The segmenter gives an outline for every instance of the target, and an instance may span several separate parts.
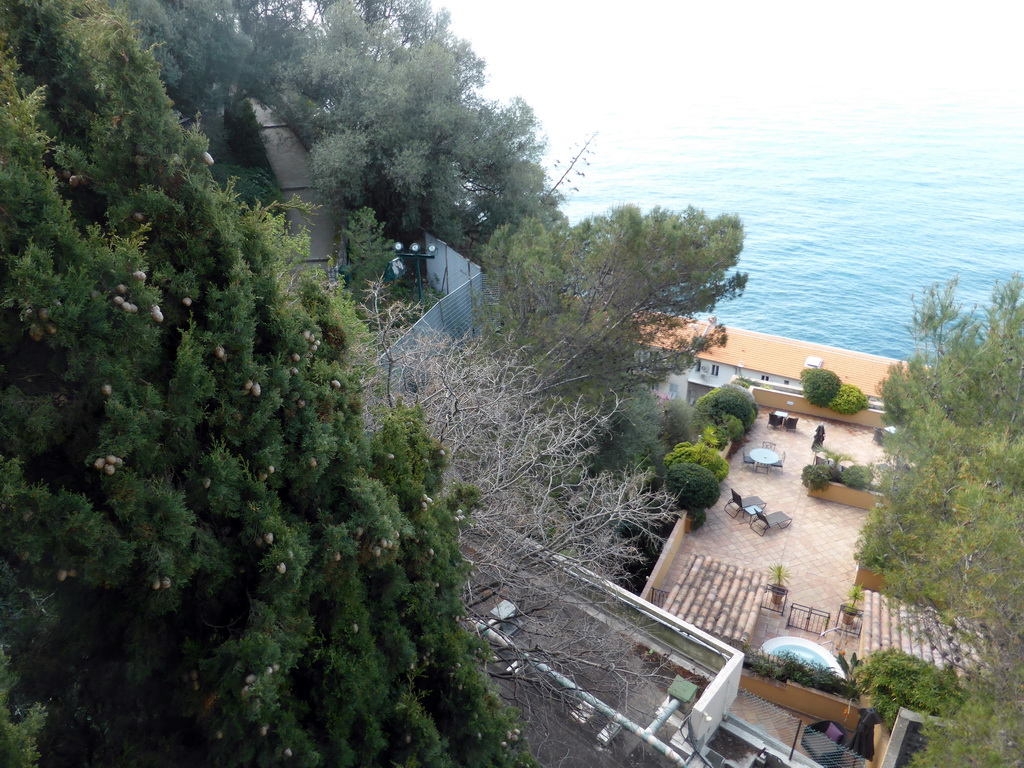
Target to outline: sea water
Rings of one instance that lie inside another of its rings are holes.
[[[573,222],[621,203],[681,210],[691,205],[712,214],[735,213],[743,220],[746,238],[738,269],[750,277],[741,298],[720,304],[714,312],[722,324],[896,358],[908,357],[915,345],[908,330],[915,301],[929,285],[959,277],[959,298],[965,310],[987,302],[993,286],[1024,267],[1024,103],[990,97],[974,101],[962,94],[946,99],[820,104],[803,109],[773,109],[726,103],[672,118],[661,125],[644,114],[642,124],[612,110],[601,124],[584,177],[576,177],[565,210]]]

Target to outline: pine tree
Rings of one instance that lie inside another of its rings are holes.
[[[460,629],[458,590],[466,574],[455,538],[461,492],[440,497],[444,455],[415,410],[398,408],[384,416],[375,435],[366,435],[352,351],[362,330],[350,305],[309,274],[287,283],[287,258],[296,246],[267,210],[245,208],[210,178],[204,137],[176,125],[150,56],[140,49],[125,18],[98,0],[2,0],[0,9],[0,220],[0,559],[7,568],[0,597],[0,638],[17,681],[0,689],[2,747],[16,749],[30,765],[34,733],[41,765],[214,766],[514,765],[530,761],[520,745],[505,738],[515,724],[479,671],[483,646]]]

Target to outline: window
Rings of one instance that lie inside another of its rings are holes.
[[[763,374],[759,377],[763,381],[770,381],[770,377],[768,375]]]
[[[719,375],[720,371],[719,366],[716,364],[712,364],[711,367],[711,375],[716,377]]]
[[[673,400],[677,399],[679,395],[679,389],[678,384],[670,383],[669,386],[669,399]]]

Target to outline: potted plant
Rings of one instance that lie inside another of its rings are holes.
[[[864,600],[864,591],[862,586],[858,584],[854,584],[849,590],[846,603],[840,606],[840,611],[843,616],[844,623],[848,625],[852,624],[856,618],[863,614],[858,605]]]
[[[791,574],[787,566],[781,563],[775,563],[770,565],[768,569],[769,581],[769,591],[772,596],[772,602],[777,605],[780,604],[788,593],[787,585]]]

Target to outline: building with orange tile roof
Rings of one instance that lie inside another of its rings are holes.
[[[735,376],[743,376],[755,382],[778,386],[800,387],[800,374],[805,367],[819,367],[831,370],[844,382],[856,385],[870,398],[880,398],[882,382],[886,379],[892,366],[899,364],[899,360],[730,327],[726,327],[727,339],[725,345],[700,353],[695,366],[690,371],[671,376],[658,389],[658,395],[671,399],[684,398],[691,402],[712,389],[727,383]],[[703,335],[717,323],[713,318],[687,327],[685,333]],[[661,345],[670,346],[672,339],[665,339]]]

